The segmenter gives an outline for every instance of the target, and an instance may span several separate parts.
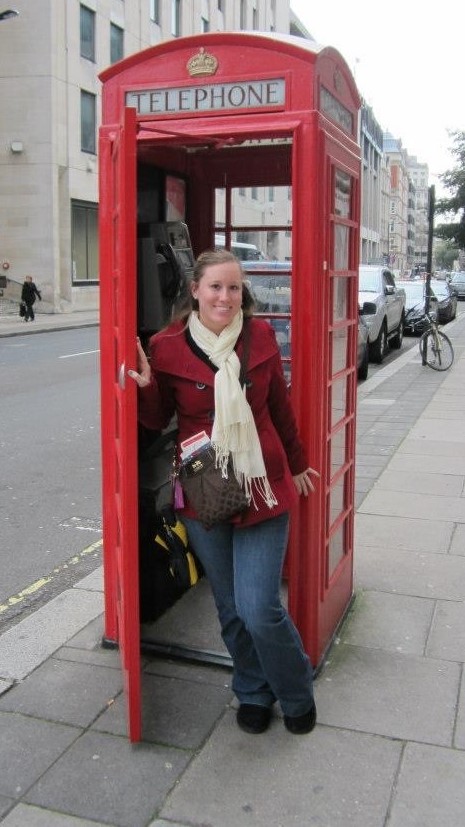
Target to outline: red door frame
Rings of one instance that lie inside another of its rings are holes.
[[[136,295],[134,277],[136,263],[136,119],[134,110],[125,109],[120,127],[100,131],[100,163],[102,167],[99,216],[101,305],[100,314],[102,459],[105,602],[105,640],[119,643],[124,678],[128,715],[128,730],[131,741],[139,741],[141,736],[138,526],[137,415],[137,385],[127,378],[127,367],[134,367],[136,332]]]

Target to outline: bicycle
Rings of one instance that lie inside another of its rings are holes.
[[[422,334],[419,343],[420,354],[422,358],[422,366],[426,365],[435,370],[440,371],[444,371],[450,368],[454,360],[454,352],[452,344],[447,335],[438,328],[437,320],[426,310],[425,315],[428,325]]]

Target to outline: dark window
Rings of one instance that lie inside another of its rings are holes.
[[[110,25],[110,60],[112,64],[120,60],[124,57],[124,31],[118,26],[112,23]]]
[[[96,95],[81,90],[81,150],[88,153],[96,154]]]
[[[181,7],[180,0],[172,0],[172,22],[171,20],[172,28],[172,35],[176,37],[180,36],[181,32]]]
[[[72,283],[84,283],[97,282],[99,278],[98,271],[98,204],[77,201],[71,203],[72,243]]]
[[[160,0],[150,0],[150,17],[153,22],[160,25]]]
[[[95,12],[82,5],[80,7],[80,52],[81,56],[92,61],[95,61]]]

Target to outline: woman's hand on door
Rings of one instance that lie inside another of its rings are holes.
[[[137,350],[138,372],[130,369],[127,372],[129,377],[135,380],[139,387],[143,388],[150,384],[151,380],[151,372],[150,365],[139,338],[137,338]]]

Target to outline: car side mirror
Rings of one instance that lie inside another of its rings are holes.
[[[373,302],[365,301],[359,309],[361,315],[375,315],[377,311],[377,305]]]
[[[391,285],[386,285],[384,291],[386,296],[387,295],[394,295],[395,293],[395,288]]]

